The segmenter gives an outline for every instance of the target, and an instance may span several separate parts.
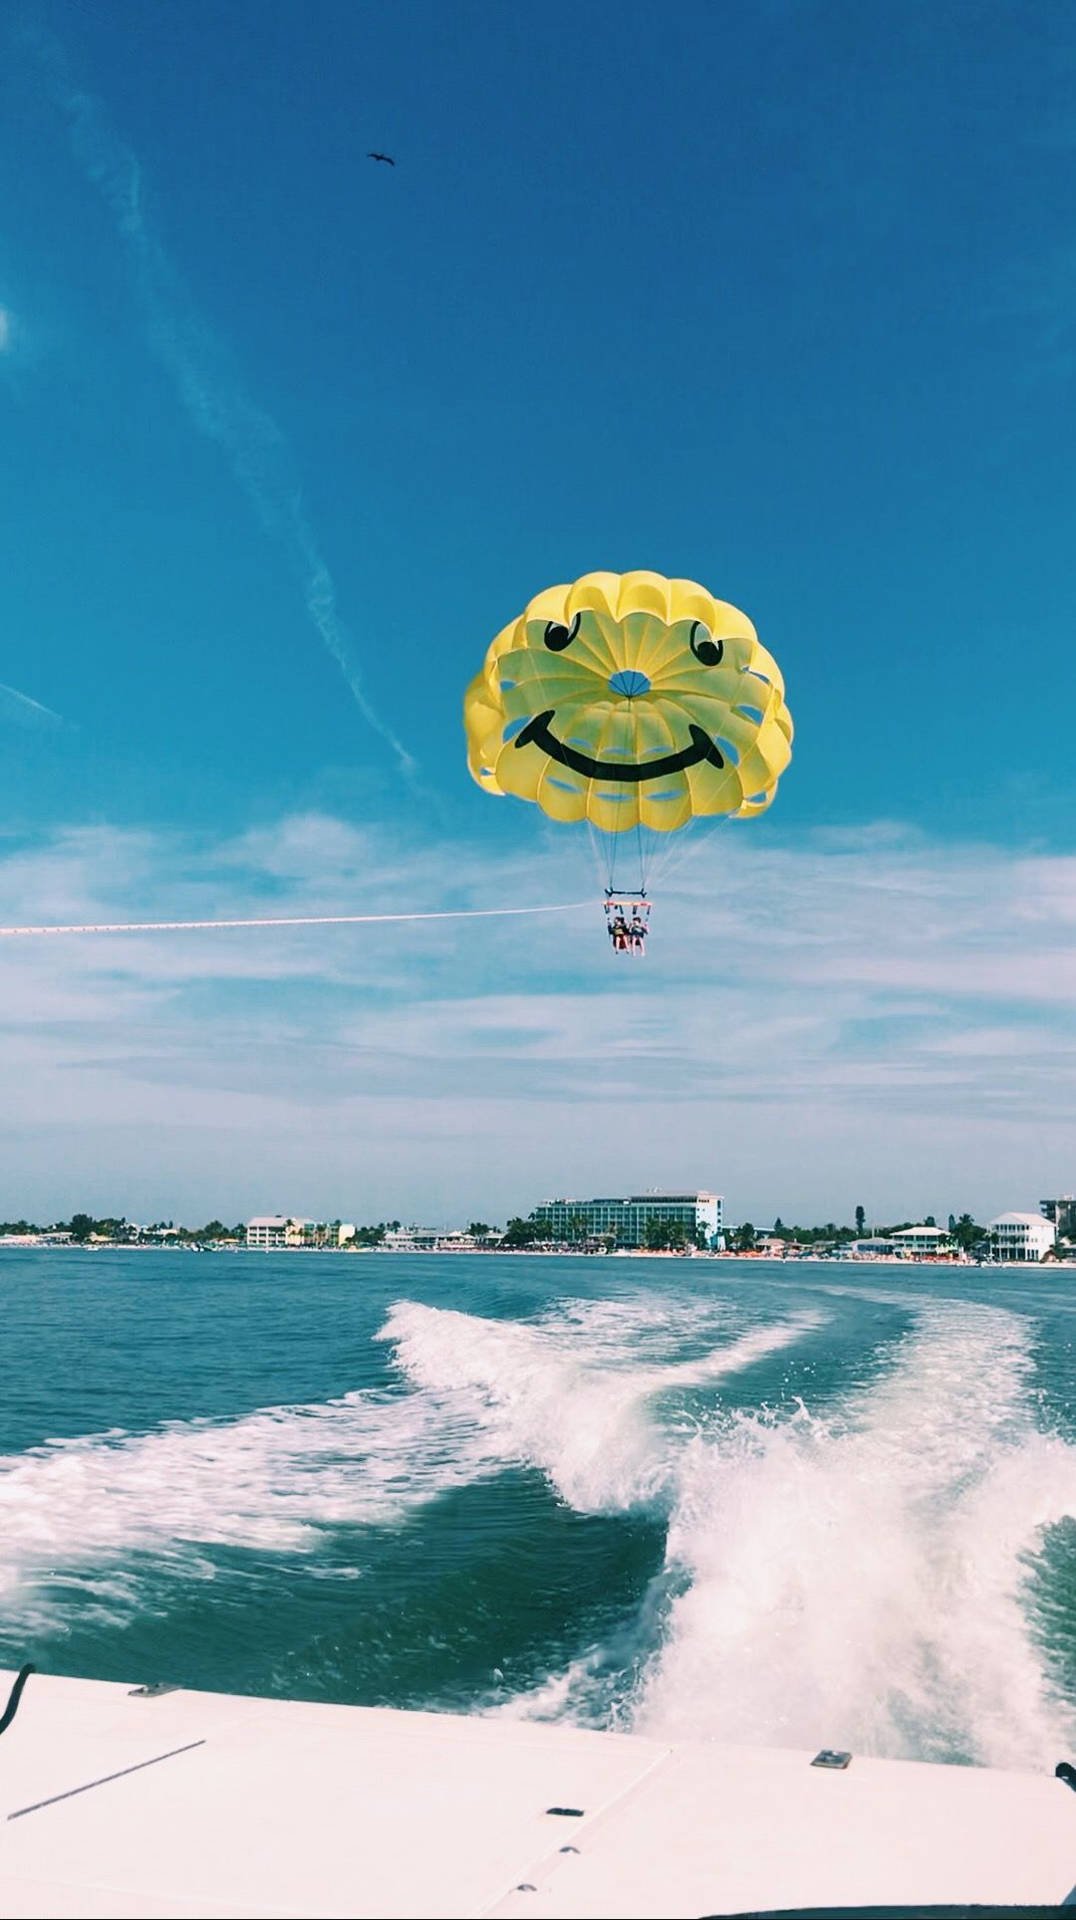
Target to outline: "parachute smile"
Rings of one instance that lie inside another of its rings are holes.
[[[515,737],[514,744],[517,749],[534,744],[560,764],[587,778],[637,783],[663,777],[706,762],[721,770],[725,765],[725,760],[712,738],[699,726],[690,723],[691,746],[641,764],[595,758],[566,745],[551,732],[549,724],[555,716],[555,708],[534,716]]]

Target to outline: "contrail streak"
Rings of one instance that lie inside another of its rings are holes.
[[[365,720],[391,748],[409,779],[417,773],[414,759],[373,707],[365,692],[348,629],[339,612],[335,583],[304,509],[285,438],[272,417],[246,395],[222,345],[198,311],[178,271],[145,215],[139,160],[112,129],[100,99],[73,84],[62,47],[40,28],[25,35],[42,67],[55,102],[67,120],[76,161],[108,206],[131,264],[135,284],[146,311],[152,345],[171,376],[183,406],[197,431],[224,450],[235,478],[267,532],[276,540],[300,583],[308,617],[339,668]]]
[[[69,935],[147,933],[181,931],[355,925],[545,914],[581,911],[594,905],[590,900],[569,903],[490,909],[466,909],[359,915],[269,917],[222,920],[201,920],[137,923],[0,926],[0,938],[13,938]]]
[[[27,695],[5,684],[0,682],[0,711],[6,711],[10,716],[23,725],[64,726],[63,718],[51,709]]]

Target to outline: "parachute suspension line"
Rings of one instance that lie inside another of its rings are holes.
[[[702,848],[728,828],[731,817],[727,815],[698,815],[692,817],[675,835],[674,845],[667,858],[662,864],[662,884],[672,875],[677,874],[688,862],[695,862]]]
[[[645,895],[648,882],[648,857],[649,837],[644,835],[641,813],[641,795],[636,801],[635,840],[637,875],[637,890],[640,895]],[[639,742],[638,731],[637,721],[635,735],[637,756]],[[629,694],[629,701],[633,703],[633,696]]]
[[[592,901],[576,901],[567,903],[483,909],[463,909],[353,915],[291,916],[210,920],[52,925],[0,926],[0,938],[96,934],[117,934],[183,931],[216,931],[262,928],[341,926],[515,916],[583,911],[590,909]]]
[[[651,863],[659,838],[638,819],[632,827],[616,832],[601,828],[588,819],[586,823],[591,850],[600,886],[605,895],[643,896],[647,892]]]
[[[617,871],[620,836],[598,826],[588,818],[586,823],[588,836],[599,886],[604,895],[617,891]]]
[[[617,834],[585,822],[599,886],[603,894],[626,898],[648,895],[653,882],[658,881],[663,889],[686,868],[700,868],[700,854],[728,823],[726,816],[694,816],[673,833],[649,828],[641,821]]]
[[[599,831],[588,818],[585,823],[590,850],[600,888],[604,891],[609,884],[607,865],[602,856]]]

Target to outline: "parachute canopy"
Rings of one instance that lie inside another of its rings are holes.
[[[791,756],[792,724],[778,667],[744,614],[691,581],[641,571],[620,575],[597,572],[542,592],[491,642],[483,668],[466,691],[464,710],[470,772],[484,790],[534,802],[558,822],[588,822],[603,833],[618,834],[638,827],[668,834],[700,816],[751,816],[768,807]]]

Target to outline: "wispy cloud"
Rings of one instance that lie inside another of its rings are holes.
[[[0,717],[21,726],[36,729],[51,729],[65,726],[64,720],[50,708],[12,687],[0,682]]]
[[[339,609],[336,585],[305,507],[286,439],[270,414],[248,396],[222,344],[196,306],[176,266],[163,245],[146,210],[142,170],[136,155],[113,130],[101,100],[74,82],[63,47],[39,27],[27,36],[55,101],[67,121],[76,161],[111,211],[146,317],[151,344],[169,373],[185,411],[198,432],[223,450],[234,476],[269,536],[277,543],[299,583],[309,619],[340,670],[365,720],[393,751],[403,771],[412,778],[416,770],[413,757],[371,703],[363,684],[354,642]]]
[[[12,349],[14,335],[14,319],[9,309],[0,304],[0,353],[6,353]]]
[[[981,1215],[1072,1186],[1068,1150],[1076,1117],[1076,1001],[1071,951],[1076,923],[1076,862],[971,845],[952,848],[892,829],[778,845],[725,835],[719,900],[702,868],[656,899],[652,951],[641,966],[609,955],[597,902],[591,919],[119,938],[0,945],[0,1110],[19,1117],[3,1144],[0,1206],[80,1204],[71,1180],[92,1203],[161,1211],[285,1210],[491,1218],[555,1192],[700,1182],[724,1189],[737,1215],[835,1218],[862,1202],[875,1218],[967,1207]],[[0,856],[0,922],[332,911],[361,893],[366,909],[501,904],[519,869],[468,845],[404,847],[327,816],[305,815],[219,842],[87,828]],[[528,855],[528,897],[563,898],[564,853]]]

